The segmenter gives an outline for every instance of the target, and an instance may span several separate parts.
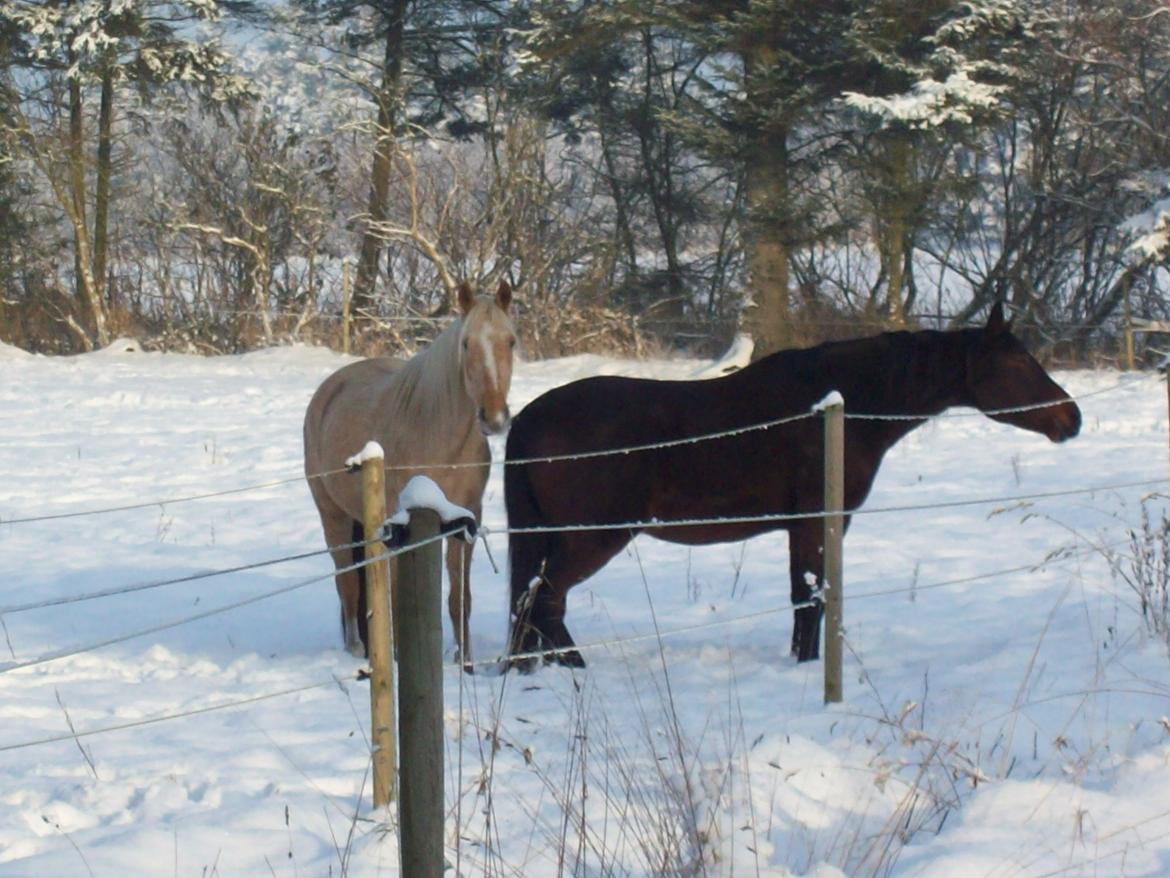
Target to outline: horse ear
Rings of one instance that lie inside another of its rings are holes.
[[[498,305],[502,310],[507,311],[512,300],[512,288],[505,279],[501,281],[496,294],[496,301]]]
[[[475,301],[474,293],[468,281],[464,280],[459,286],[457,295],[459,309],[465,315],[469,313],[474,305]]]
[[[994,336],[1009,332],[1011,328],[1010,322],[1005,320],[1003,304],[1001,301],[997,301],[991,311],[985,329],[985,333],[990,336]]]

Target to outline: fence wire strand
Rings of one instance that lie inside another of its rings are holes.
[[[0,606],[0,618],[12,614],[110,597],[118,596],[198,581],[315,557],[337,551],[369,546],[381,542],[377,537],[318,550],[261,561],[161,580],[155,580],[77,594],[12,605]]]
[[[1163,478],[1122,483],[1035,493],[1024,495],[1008,495],[940,502],[880,507],[857,507],[841,511],[815,511],[795,513],[772,513],[704,519],[644,520],[598,524],[590,523],[493,529],[491,533],[524,534],[564,533],[617,530],[638,532],[652,530],[688,527],[765,524],[827,518],[836,515],[852,516],[924,511],[997,504],[1017,504],[1037,500],[1124,490],[1135,488],[1151,488],[1166,484],[1170,479]]]
[[[688,634],[754,622],[767,617],[821,605],[821,595],[818,589],[808,601],[797,603],[789,602],[738,616],[658,631],[648,632],[572,646],[527,652],[470,662],[458,662],[447,666],[450,671],[468,667],[498,670],[511,662],[532,659],[546,659],[575,650],[579,652],[594,652],[637,643],[667,639]],[[1105,545],[1088,545],[1075,549],[1064,548],[1050,552],[1041,561],[933,582],[857,593],[847,592],[843,599],[848,602],[873,598],[910,594],[947,588],[1023,573],[1038,572],[1057,562],[1090,556],[1130,543],[1128,539]]]
[[[62,659],[82,654],[219,615],[275,597],[290,593],[320,582],[333,579],[335,575],[356,570],[371,564],[380,562],[450,536],[442,533],[426,540],[386,552],[325,574],[305,579],[228,604],[98,641],[83,645],[49,652],[28,660],[0,663],[0,675],[14,671],[41,665]]]
[[[397,472],[527,465],[617,456],[710,441],[737,436],[819,416],[819,412],[809,411],[722,431],[660,442],[580,453],[497,461],[466,463],[386,464],[386,472]],[[0,516],[0,525],[19,525],[138,510],[241,494],[351,472],[349,468],[342,467],[316,473],[218,491],[79,511],[25,515],[8,518]],[[991,416],[1036,410],[1074,403],[1115,391],[1151,379],[1149,375],[1141,374],[1119,381],[1113,385],[1063,400],[984,411],[948,412],[934,415],[866,414],[846,412],[845,417],[850,420],[918,421]]]
[[[237,708],[273,699],[302,693],[332,685],[342,686],[346,682],[358,679],[356,675],[350,678],[334,677],[329,680],[276,691],[192,709],[133,720],[122,723],[7,744],[0,744],[0,752],[11,751],[94,736],[111,732],[121,731],[224,710]]]

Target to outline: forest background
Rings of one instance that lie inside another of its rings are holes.
[[[1050,359],[1084,363],[1117,356],[1124,327],[1136,318],[1166,319],[1170,220],[1170,6],[1150,0],[789,0],[376,0],[45,0],[0,0],[0,340],[46,354],[89,350],[128,334],[154,349],[231,353],[295,339],[342,347],[342,308],[354,316],[348,334],[355,352],[409,351],[431,336],[462,278],[490,287],[505,277],[518,289],[519,324],[529,356],[679,349],[711,354],[745,331],[758,352],[894,327],[964,326],[998,299],[1011,304],[1020,332]],[[1139,356],[1155,357],[1158,337],[1139,336]]]

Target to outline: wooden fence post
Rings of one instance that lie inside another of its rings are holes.
[[[365,566],[368,645],[370,674],[373,780],[373,803],[375,808],[386,805],[395,798],[395,777],[397,769],[394,710],[393,647],[387,561],[383,560]],[[386,519],[383,451],[376,443],[370,443],[361,456],[363,495],[363,527],[367,540],[379,534]],[[381,551],[376,543],[365,548],[367,555]]]
[[[428,543],[398,557],[399,582],[396,591],[399,626],[398,660],[399,668],[399,709],[402,758],[400,788],[401,874],[413,878],[442,878],[444,863],[444,817],[441,563],[440,518],[438,512],[427,508],[410,509],[407,544]]]
[[[350,351],[350,277],[348,260],[343,260],[342,265],[342,352],[348,355]]]
[[[1124,287],[1123,306],[1125,356],[1125,369],[1133,372],[1135,368],[1134,333],[1134,328],[1131,311],[1130,294],[1132,284],[1128,274],[1123,280]]]
[[[843,656],[842,625],[843,610],[844,440],[844,403],[839,396],[824,402],[824,467],[825,471],[824,502],[823,583],[825,598],[824,703],[841,703],[843,696],[842,672]]]

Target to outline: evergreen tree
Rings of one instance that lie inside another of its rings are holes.
[[[359,255],[352,302],[356,310],[375,311],[375,287],[385,242],[378,229],[388,221],[391,181],[395,156],[401,142],[438,133],[454,137],[491,136],[491,128],[481,90],[504,79],[509,36],[523,5],[497,0],[292,0],[307,30],[327,29],[323,47],[339,56],[373,104],[370,186],[367,211],[360,229]],[[447,303],[453,302],[454,283],[448,280]]]
[[[30,162],[48,185],[73,234],[75,295],[88,327],[66,314],[66,320],[83,346],[108,343],[110,337],[106,278],[116,102],[118,93],[144,99],[165,86],[180,85],[219,102],[245,95],[245,83],[226,72],[228,59],[210,40],[178,35],[183,27],[219,18],[225,5],[243,9],[247,4],[225,4],[212,0],[56,0],[44,4],[21,0],[0,0],[0,31],[8,35],[9,63],[0,74],[0,137],[10,152]],[[95,124],[92,102],[98,102]]]
[[[981,2],[882,0],[860,6],[847,38],[865,91],[845,92],[841,128],[849,132],[852,162],[872,218],[871,227],[880,267],[877,285],[885,288],[884,310],[895,323],[903,323],[916,294],[912,259],[917,238],[926,231],[933,210],[947,190],[964,182],[946,156],[952,149],[977,143],[993,124],[1005,117],[1007,95],[1020,74],[1017,65],[1027,46],[1036,43],[1023,7],[1012,0]]]

